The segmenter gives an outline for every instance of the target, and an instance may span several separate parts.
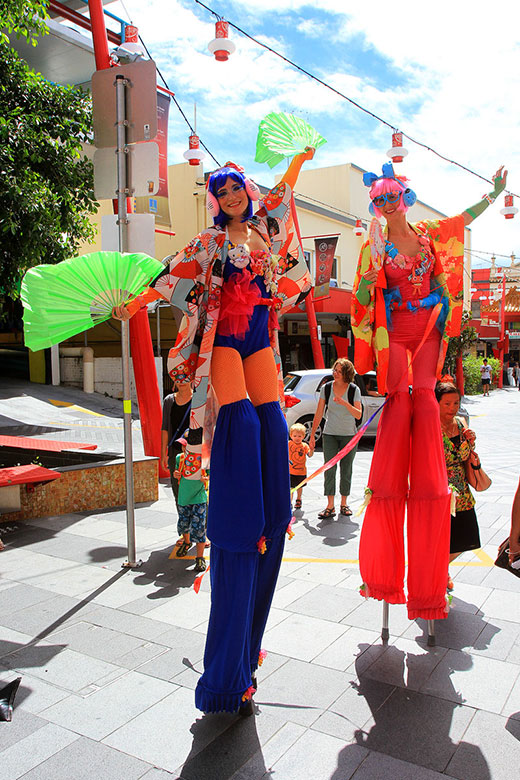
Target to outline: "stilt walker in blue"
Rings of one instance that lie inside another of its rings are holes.
[[[260,200],[259,188],[232,162],[210,175],[207,184],[207,206],[215,225],[196,236],[184,250],[171,259],[165,271],[154,283],[154,290],[141,299],[162,296],[184,312],[175,346],[169,354],[168,371],[176,384],[191,382],[194,390],[188,440],[184,462],[184,477],[198,479],[202,467],[207,465],[211,448],[208,536],[210,543],[211,609],[204,660],[204,672],[196,688],[196,706],[204,712],[252,712],[252,700],[263,635],[281,563],[286,532],[291,520],[287,427],[280,403],[283,392],[277,333],[279,311],[290,308],[311,290],[311,281],[296,231],[292,190],[304,160],[313,158],[313,148],[295,157],[280,183],[265,196],[253,216],[253,201]]]

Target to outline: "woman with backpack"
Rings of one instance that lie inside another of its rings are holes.
[[[315,447],[315,432],[324,415],[326,419],[322,439],[325,464],[336,455],[351,439],[356,433],[356,420],[360,420],[362,416],[361,394],[359,388],[353,382],[355,371],[354,365],[347,358],[338,358],[332,367],[333,381],[322,385],[317,408],[313,421],[309,441],[312,455]],[[352,512],[347,503],[351,487],[352,467],[357,449],[356,445],[340,462],[340,516],[351,516]],[[336,464],[325,472],[324,493],[327,498],[327,507],[317,516],[321,519],[331,518],[336,515],[334,502],[336,489]]]

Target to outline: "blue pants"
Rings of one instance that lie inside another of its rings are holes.
[[[268,616],[282,558],[286,531],[291,516],[289,478],[287,425],[278,402],[271,402],[255,407],[247,399],[221,406],[216,426],[210,465],[211,479],[208,513],[208,537],[211,541],[211,568],[212,601],[204,659],[204,672],[196,687],[196,706],[204,712],[236,711],[242,702],[242,697],[251,684],[251,674],[257,667],[261,642]],[[263,535],[266,541],[266,553],[260,554],[257,544]]]

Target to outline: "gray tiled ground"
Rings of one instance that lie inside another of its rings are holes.
[[[123,571],[126,513],[120,508],[39,519],[3,533],[6,549],[0,555],[0,685],[22,674],[12,723],[0,723],[0,780],[80,780],[98,777],[161,780],[285,780],[308,778],[315,780],[498,780],[517,776],[520,762],[520,581],[490,565],[498,543],[507,535],[512,497],[520,474],[519,393],[504,391],[467,401],[482,460],[493,478],[493,488],[478,497],[477,510],[482,533],[483,552],[466,554],[451,568],[455,583],[453,608],[447,620],[436,624],[437,646],[428,649],[424,622],[408,620],[404,606],[390,608],[390,643],[380,642],[382,605],[359,598],[358,545],[361,517],[320,522],[316,516],[323,504],[321,476],[305,489],[303,511],[296,514],[295,539],[288,544],[264,644],[270,653],[260,669],[255,718],[204,716],[194,708],[193,690],[201,670],[209,605],[210,577],[205,577],[198,597],[193,591],[193,559],[169,560],[176,533],[171,488],[161,484],[159,501],[136,509],[138,554],[144,565],[133,571]],[[72,408],[49,406],[47,397],[65,400],[107,415],[102,441],[118,450],[122,440],[118,406],[110,400],[62,388],[20,386],[17,399],[0,380],[0,417],[22,434],[46,435],[46,422],[56,438],[96,441],[98,419]],[[367,444],[356,455],[351,506],[360,506],[373,453]],[[321,453],[315,454],[312,465],[321,464]],[[135,422],[136,448],[142,446]]]

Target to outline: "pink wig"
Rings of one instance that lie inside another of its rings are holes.
[[[374,198],[389,192],[394,192],[397,190],[404,192],[407,186],[406,183],[409,180],[405,177],[394,178],[380,178],[373,183],[370,189],[369,196],[372,202]],[[409,208],[404,204],[402,196],[397,207],[398,211],[406,212]],[[382,215],[380,210],[373,202],[372,204],[375,214],[379,219]]]

